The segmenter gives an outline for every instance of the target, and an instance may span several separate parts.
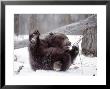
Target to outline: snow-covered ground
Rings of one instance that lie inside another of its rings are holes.
[[[81,54],[81,45],[80,47],[81,42],[80,41],[79,46],[80,52],[73,64],[72,64],[68,70],[64,72],[60,72],[49,70],[38,70],[35,72],[30,68],[29,59],[29,57],[28,48],[26,47],[18,49],[15,49],[14,52],[14,67],[13,65],[14,69],[14,74],[18,76],[29,75],[64,75],[62,76],[66,75],[71,76],[69,75],[74,76],[72,75],[81,76],[96,76],[97,74],[97,57],[87,57]],[[76,36],[68,35],[69,40],[73,43],[72,44],[78,41],[82,36]]]

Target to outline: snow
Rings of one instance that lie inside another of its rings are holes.
[[[20,35],[18,36],[14,35],[14,41],[20,41],[28,39],[28,35]]]
[[[33,75],[39,75],[43,76],[44,75],[51,76],[55,75],[56,76],[60,75],[67,76],[74,76],[72,75],[81,76],[96,76],[97,74],[97,57],[89,57],[88,55],[88,57],[81,54],[81,42],[79,43],[79,47],[80,51],[79,54],[72,65],[70,67],[67,71],[61,72],[50,70],[38,70],[35,72],[31,69],[29,61],[29,58],[28,47],[21,48],[19,49],[15,49],[14,52],[14,57],[15,55],[14,62],[14,74],[18,76]],[[67,35],[69,39],[72,43],[73,44],[79,40],[82,36],[79,36]]]

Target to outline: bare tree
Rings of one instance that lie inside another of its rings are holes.
[[[15,14],[14,19],[14,32],[18,37],[19,33],[19,14]]]

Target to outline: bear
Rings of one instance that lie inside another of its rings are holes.
[[[67,42],[67,40],[65,41],[64,39],[69,39],[65,36],[67,35],[49,34],[45,39],[41,39],[39,38],[40,34],[39,31],[35,31],[29,35],[29,52],[30,60],[31,68],[35,71],[39,69],[48,70],[64,71],[66,71],[68,68],[69,70],[70,64],[71,66],[73,59],[71,59],[76,57],[78,53],[74,53],[78,51],[78,48],[73,46],[72,49],[73,50],[70,50],[64,47],[70,45],[70,41],[67,45],[68,40]],[[54,38],[55,40],[51,46],[51,42],[52,43],[50,39],[53,39]],[[60,39],[62,41],[59,41],[59,38],[61,38],[62,36],[62,39]],[[57,45],[58,43],[55,42],[60,42],[59,43],[59,45]],[[52,38],[50,37],[53,36]],[[57,40],[58,38],[58,41]]]
[[[69,45],[70,47],[71,43],[66,35],[61,33],[51,33],[53,32],[49,33],[50,34],[46,36],[45,39],[47,42],[48,43],[48,47],[57,47],[64,48],[65,47],[66,48],[67,46],[67,49]]]

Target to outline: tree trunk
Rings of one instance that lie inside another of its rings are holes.
[[[15,14],[14,19],[14,32],[18,37],[19,33],[19,14]]]
[[[97,56],[97,27],[92,27],[94,28],[90,28],[83,31],[83,35],[85,35],[85,36],[82,40],[81,46],[82,48],[82,53],[88,56],[89,55],[93,56]]]

